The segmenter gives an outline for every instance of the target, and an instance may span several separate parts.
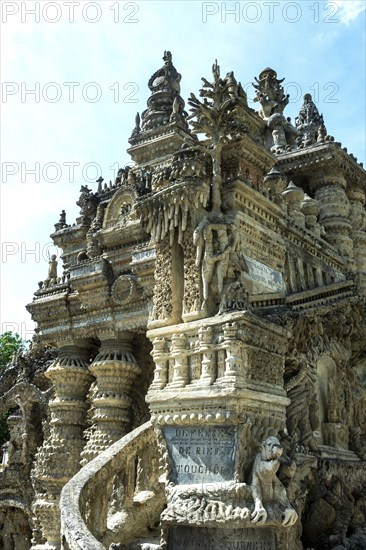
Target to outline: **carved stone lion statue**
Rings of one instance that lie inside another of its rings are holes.
[[[261,451],[256,455],[252,470],[252,479],[251,484],[252,494],[255,506],[254,510],[251,515],[251,522],[261,524],[266,522],[268,514],[263,503],[277,502],[281,504],[284,508],[282,523],[285,527],[294,525],[298,518],[298,514],[290,504],[287,496],[286,489],[276,475],[280,465],[279,459],[282,454],[282,448],[280,442],[276,437],[270,436],[262,443]]]

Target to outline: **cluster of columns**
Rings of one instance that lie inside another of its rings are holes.
[[[348,183],[344,175],[339,171],[329,169],[318,173],[310,178],[309,183],[314,200],[307,196],[302,190],[291,183],[286,187],[286,180],[282,174],[272,169],[264,181],[270,191],[272,199],[300,225],[304,225],[311,231],[319,236],[323,225],[326,239],[338,252],[344,262],[347,271],[351,273],[357,273],[357,283],[361,291],[366,292],[366,230],[365,191],[361,183]],[[290,278],[296,274],[296,280],[288,281],[293,292],[316,286],[321,286],[329,281],[323,281],[323,274],[309,266],[304,266],[302,262],[296,259],[295,264],[290,266]]]
[[[344,261],[347,271],[354,272],[356,267],[354,257],[352,234],[352,225],[350,217],[350,203],[346,192],[347,184],[346,180],[343,175],[337,174],[325,173],[313,177],[310,182],[310,186],[319,205],[320,210],[319,217],[319,222],[324,228],[328,242],[334,246]]]
[[[32,549],[43,550],[57,550],[61,547],[59,499],[62,488],[80,469],[80,458],[83,465],[125,434],[129,430],[131,402],[129,392],[136,376],[140,371],[133,354],[131,345],[132,335],[127,332],[114,337],[108,336],[101,344],[99,352],[94,361],[90,362],[92,347],[90,341],[64,342],[60,344],[58,357],[45,373],[52,385],[54,395],[50,402],[50,431],[37,453],[32,479],[36,495],[33,506],[34,522]],[[91,404],[93,414],[92,425],[89,440],[85,446],[85,432],[87,412]]]
[[[131,343],[131,336],[128,332],[115,339],[109,338],[103,341],[98,354],[88,369],[95,376],[96,386],[93,392],[92,405],[94,409],[93,414],[93,424],[88,441],[81,455],[82,459],[81,464],[84,465],[113,443],[119,439],[129,431],[130,421],[131,398],[129,395],[131,387],[135,378],[141,371],[132,352]]]

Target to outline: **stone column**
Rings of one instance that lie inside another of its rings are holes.
[[[307,229],[316,235],[320,237],[320,226],[317,221],[319,213],[319,207],[318,202],[310,197],[305,193],[303,201],[301,205],[301,211],[305,217],[305,225]]]
[[[244,368],[241,351],[242,347],[241,343],[238,337],[238,326],[236,322],[231,323],[229,322],[223,325],[223,334],[224,338],[221,346],[226,349],[225,370],[224,377],[222,381],[223,385],[228,385],[233,384],[236,388],[244,383]]]
[[[305,226],[305,215],[301,211],[301,205],[304,199],[304,190],[298,187],[291,181],[282,195],[288,206],[288,213],[291,218],[300,226]]]
[[[299,291],[303,291],[307,290],[307,286],[306,284],[304,266],[303,261],[300,257],[295,259],[295,263],[297,274],[297,286]]]
[[[362,188],[355,186],[351,186],[346,192],[350,202],[350,212],[349,216],[352,227],[352,235],[355,263],[356,261],[356,269],[358,273],[358,284],[363,293],[366,293],[366,222],[365,199],[365,192]]]
[[[291,256],[289,252],[287,254],[287,258],[288,280],[288,289],[290,293],[294,293],[298,291],[297,274],[297,270],[295,264],[295,259]]]
[[[118,334],[118,338],[108,338],[102,341],[99,352],[89,369],[96,379],[96,385],[92,399],[92,406],[94,410],[93,419],[93,425],[90,431],[90,437],[82,454],[81,464],[84,465],[128,432],[130,427],[131,417],[131,398],[129,394],[134,379],[141,371],[132,352],[131,344],[132,334],[127,332]]]
[[[212,345],[213,332],[211,327],[204,327],[202,325],[198,331],[199,345],[199,350],[201,354],[202,358],[201,365],[201,374],[200,378],[197,383],[201,385],[209,385],[213,383],[215,379],[215,362],[213,359],[213,343]]]
[[[187,337],[183,334],[173,334],[172,339],[171,357],[174,358],[173,377],[172,381],[169,383],[169,387],[182,387],[186,386],[189,382],[189,374],[188,351],[188,346]]]
[[[153,351],[151,352],[155,365],[154,377],[153,381],[150,388],[156,390],[164,388],[167,385],[169,376],[168,367],[169,369],[169,353],[167,347],[167,340],[164,338],[160,338],[156,337],[153,341]]]
[[[54,398],[49,402],[50,412],[50,433],[37,453],[35,465],[32,475],[32,479],[36,494],[33,510],[37,527],[33,535],[32,548],[52,550],[60,549],[60,523],[59,498],[62,487],[71,479],[80,468],[80,454],[84,445],[83,432],[88,404],[85,399],[93,377],[88,371],[89,353],[86,342],[78,342],[78,346],[69,342],[60,347],[59,356],[46,372],[45,376],[51,381],[54,391]]]
[[[350,207],[349,201],[345,191],[346,187],[346,180],[341,174],[322,174],[311,179],[310,186],[319,205],[320,210],[319,219],[319,223],[324,227],[327,241],[337,249],[344,262],[347,271],[355,271],[355,264],[353,256],[353,244],[351,236],[352,230],[352,226],[349,219]]]

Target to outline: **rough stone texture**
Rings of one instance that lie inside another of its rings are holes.
[[[137,115],[128,150],[135,165],[119,171],[115,182],[105,185],[100,177],[96,193],[82,185],[78,201],[81,212],[74,225],[68,225],[63,210],[51,238],[63,251],[63,265],[51,257],[48,273],[27,307],[38,325],[37,346],[58,348],[58,356],[18,358],[2,380],[2,411],[18,406],[21,412],[10,417],[11,439],[5,449],[1,471],[0,508],[4,548],[85,550],[231,548],[266,550],[340,550],[366,547],[366,215],[365,210],[366,174],[362,166],[326,132],[325,123],[308,93],[294,125],[283,114],[289,100],[274,69],[264,68],[254,85],[259,114],[248,106],[246,93],[231,71],[223,77],[216,61],[198,96],[189,96],[190,118],[180,93],[181,76],[174,66],[170,52],[164,52],[164,65],[148,80],[151,93],[145,112]],[[13,527],[16,523],[25,532],[21,542]]]

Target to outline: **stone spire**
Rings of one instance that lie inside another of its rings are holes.
[[[283,112],[289,101],[289,94],[285,94],[282,83],[285,79],[278,79],[276,71],[270,68],[266,68],[259,74],[259,78],[255,77],[256,83],[252,83],[257,93],[254,101],[260,103],[259,115],[265,123],[264,140],[267,147],[271,152],[279,154],[297,148],[295,138],[297,135],[297,130],[291,123],[291,119],[284,116]]]
[[[268,120],[270,116],[276,113],[282,114],[289,101],[289,94],[285,94],[282,83],[285,79],[277,79],[277,75],[276,71],[270,68],[266,68],[260,73],[259,78],[255,77],[256,83],[252,83],[256,91],[256,96],[254,99],[255,102],[259,102],[261,106],[258,114],[265,120]]]
[[[129,142],[134,140],[140,132],[156,129],[171,122],[180,122],[186,124],[185,120],[187,113],[183,110],[185,105],[184,101],[180,95],[180,87],[181,75],[174,66],[172,60],[172,55],[170,51],[165,51],[163,58],[165,64],[150,77],[148,84],[151,94],[147,102],[147,109],[141,114],[141,129],[140,126],[140,116],[136,117],[136,124]]]
[[[308,93],[304,95],[304,102],[299,112],[299,116],[295,120],[296,127],[299,133],[299,146],[305,147],[317,142],[324,142],[327,135],[327,131],[324,123],[323,116],[319,112],[314,102],[313,102],[311,94]]]

